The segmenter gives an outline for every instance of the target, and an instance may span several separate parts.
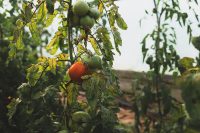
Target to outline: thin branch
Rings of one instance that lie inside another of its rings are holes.
[[[34,11],[30,19],[31,20],[35,14],[36,12],[39,8],[45,1],[40,2],[39,4]],[[27,25],[30,21],[29,22],[25,22],[25,25],[23,27]]]
[[[72,31],[71,33],[72,29],[72,28],[70,20],[72,12],[72,0],[70,0],[68,4],[69,4],[68,15],[67,15],[68,29],[68,38],[69,52],[71,62],[72,64],[74,60],[73,59],[73,45],[71,41],[72,33],[71,35]]]

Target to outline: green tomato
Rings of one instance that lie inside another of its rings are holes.
[[[83,59],[84,63],[87,64],[88,68],[93,69],[101,69],[102,67],[102,62],[100,57],[95,55],[96,56],[84,56]]]
[[[197,37],[192,37],[192,43],[195,48],[200,51],[200,36],[195,36]]]
[[[80,22],[81,26],[85,27],[86,28],[92,28],[94,26],[95,22],[95,20],[89,16],[87,15],[83,17],[80,19]]]
[[[89,10],[89,5],[87,4],[88,3],[82,0],[77,0],[75,4],[73,6],[73,12],[74,14],[79,16],[83,16],[87,14]]]
[[[68,131],[66,130],[62,130],[57,133],[68,133]]]
[[[91,68],[96,69],[94,68],[98,69],[101,69],[102,68],[102,64],[101,59],[99,56],[92,56],[89,62],[88,61],[88,66]]]
[[[78,131],[79,133],[83,133],[86,129],[88,124],[86,124],[90,121],[88,120],[91,120],[91,116],[86,112],[82,111],[78,111],[72,114],[72,127],[73,131]]]
[[[88,54],[83,54],[81,57],[82,61],[86,64],[87,64],[91,57],[92,56],[86,55]]]
[[[90,115],[86,112],[82,111],[78,111],[72,114],[72,121],[75,122],[82,122],[86,123],[87,122],[91,119]]]
[[[90,8],[89,13],[89,15],[95,19],[98,19],[100,15],[100,11],[99,13],[98,9],[94,8]]]

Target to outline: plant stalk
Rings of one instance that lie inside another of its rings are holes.
[[[161,15],[159,15],[158,8],[158,3],[157,5],[156,0],[153,0],[154,6],[156,10],[156,14],[157,26],[157,36],[155,44],[155,48],[156,52],[155,50],[156,54],[155,52],[156,56],[155,54],[156,58],[156,64],[154,72],[155,72],[156,76],[155,82],[156,94],[158,107],[158,111],[160,119],[160,124],[162,129],[162,123],[163,121],[161,107],[161,101],[159,91],[160,91],[160,87],[159,83],[160,79],[160,74],[159,70],[160,66],[158,60],[159,62],[159,55],[160,43],[160,39],[161,23]],[[159,130],[160,132],[160,129]]]
[[[69,6],[67,19],[68,25],[68,41],[69,53],[71,65],[74,61],[73,58],[73,46],[71,38],[72,40],[72,26],[70,20],[72,12],[72,0],[69,0]]]

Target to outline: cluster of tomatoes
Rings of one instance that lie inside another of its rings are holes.
[[[86,2],[82,0],[78,0],[73,4],[72,9],[72,16],[73,14],[71,21],[73,26],[78,27],[76,26],[80,26],[84,28],[92,28],[94,25],[96,21],[100,16],[100,11],[99,13],[98,9],[90,7],[90,5]],[[81,57],[81,61],[78,61],[72,64],[70,68],[68,69],[68,73],[72,81],[76,82],[80,82],[82,81],[81,77],[85,75],[88,75],[92,71],[97,69],[101,69],[102,66],[100,57],[95,55],[85,55]]]
[[[100,14],[98,10],[99,9],[93,8],[91,8],[88,4],[88,3],[82,0],[78,0],[73,6],[73,11],[72,24],[75,26],[81,26],[85,28],[92,28],[94,26],[95,22],[95,20],[97,20],[99,18]]]
[[[81,77],[88,74],[92,71],[97,69],[101,69],[102,67],[102,62],[100,57],[95,55],[94,56],[86,55],[82,57],[81,61],[78,61],[71,65],[69,69],[68,68],[68,73],[72,81],[76,82],[80,82],[82,81]]]

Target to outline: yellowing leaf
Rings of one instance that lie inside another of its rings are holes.
[[[24,48],[24,44],[22,39],[23,33],[21,30],[19,33],[19,35],[16,42],[16,49],[18,50],[22,50]]]
[[[98,6],[98,9],[101,15],[103,12],[104,6],[102,2],[100,2]]]
[[[39,57],[38,60],[38,62],[43,63],[47,61],[47,58],[45,57]]]
[[[66,88],[67,92],[67,101],[68,105],[70,105],[76,102],[78,94],[78,85],[71,83],[67,86],[67,90]]]
[[[36,64],[34,65],[33,65],[27,69],[27,73],[26,77],[30,85],[33,86],[37,83],[39,79],[42,75],[44,70],[44,67],[42,65]]]
[[[50,42],[46,47],[46,50],[52,55],[53,55],[57,52],[59,43],[59,36],[57,34],[56,32],[56,34]]]
[[[34,21],[32,21],[29,23],[28,24],[29,29],[31,32],[32,36],[34,40],[39,40],[40,36],[40,33],[38,28],[37,25],[36,21],[32,20]]]
[[[95,39],[91,37],[87,38],[89,39],[89,41],[91,44],[94,50],[97,55],[101,55],[100,51],[99,50],[98,45]]]
[[[62,54],[57,55],[57,59],[60,60],[68,60],[69,59],[69,55],[67,54],[62,53]]]
[[[56,74],[56,64],[57,66],[56,58],[49,58],[48,61],[50,69],[50,71],[54,74]]]
[[[17,28],[20,29],[24,26],[23,21],[20,19],[19,18],[16,22]]]
[[[187,68],[185,69],[193,68],[194,60],[194,59],[189,57],[185,57],[179,60],[179,65],[182,67]]]
[[[79,43],[77,47],[78,54],[79,53],[80,53],[84,51],[87,51],[83,45]]]
[[[9,52],[9,56],[8,59],[11,60],[15,58],[16,54],[16,48],[14,44],[12,42],[10,45],[9,43],[9,48],[10,48]]]
[[[46,18],[47,12],[48,12],[46,7],[46,3],[44,2],[40,5],[37,15],[37,21],[40,22],[45,20]]]
[[[48,15],[47,20],[45,22],[45,26],[47,27],[51,25],[54,19],[58,13],[57,9],[56,11],[53,11],[55,12],[51,15]]]

